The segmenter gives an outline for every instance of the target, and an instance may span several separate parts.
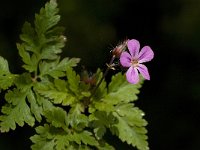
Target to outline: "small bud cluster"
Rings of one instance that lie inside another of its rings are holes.
[[[124,40],[124,41],[116,46],[112,51],[112,55],[116,57],[116,58],[120,58],[122,52],[126,50],[127,46],[127,41],[129,40]]]
[[[97,81],[96,80],[96,75],[94,74],[89,73],[85,70],[84,70],[81,75],[81,81],[82,81],[86,84],[88,84],[92,86],[95,86]]]

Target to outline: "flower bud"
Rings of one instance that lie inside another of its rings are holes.
[[[95,86],[97,81],[96,79],[96,75],[91,73],[88,73],[85,69],[81,74],[81,81],[82,81],[86,84],[88,84],[92,86]]]
[[[112,55],[113,55],[117,58],[119,58],[122,52],[126,50],[127,46],[127,41],[129,40],[124,40],[124,41],[116,46],[112,51]]]

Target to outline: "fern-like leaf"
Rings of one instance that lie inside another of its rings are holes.
[[[53,126],[58,128],[59,127],[63,127],[61,128],[66,129],[68,125],[67,120],[67,115],[65,111],[61,108],[57,107],[56,107],[52,109],[50,109],[45,111],[45,117],[47,118],[47,122],[51,123],[52,125]]]
[[[1,132],[7,132],[11,129],[15,130],[17,123],[19,126],[23,126],[25,122],[31,126],[33,126],[35,122],[35,121],[34,117],[33,117],[30,109],[26,102],[26,97],[27,93],[23,93],[16,89],[13,90],[15,91],[9,91],[6,95],[6,99],[9,104],[6,105],[2,107],[2,113],[5,115],[1,115],[0,118],[0,128]]]
[[[111,83],[109,85],[108,90],[108,94],[104,97],[104,101],[105,101],[112,104],[117,104],[121,102],[131,102],[137,100],[137,94],[139,94],[139,89],[141,86],[141,80],[140,83],[136,84],[132,84],[128,83],[126,79],[125,80],[125,76],[120,73],[116,74],[118,75],[113,76]]]
[[[30,138],[34,144],[34,145],[31,146],[32,150],[78,150],[84,148],[90,150],[93,148],[89,148],[89,146],[93,146],[98,147],[99,145],[98,141],[93,137],[91,132],[87,131],[79,132],[68,133],[63,130],[59,128],[56,128],[52,126],[45,124],[44,127],[42,126],[37,127],[35,131],[39,134],[33,136]]]
[[[1,89],[5,90],[9,88],[11,86],[12,86],[17,75],[15,75],[11,74],[9,70],[9,66],[7,60],[0,56],[0,91]]]
[[[114,132],[123,142],[126,141],[127,143],[137,147],[140,150],[147,150],[149,149],[147,141],[147,134],[146,136],[147,131],[145,128],[145,127],[147,123],[142,117],[144,116],[144,113],[142,111],[135,107],[134,108],[132,104],[120,104],[116,106],[116,112],[113,113],[113,115],[118,119],[118,123],[113,127],[116,127]]]
[[[43,86],[37,87],[36,91],[41,95],[50,100],[55,104],[60,104],[64,105],[64,106],[73,104],[75,102],[76,98],[71,94],[67,88],[67,86],[66,81],[59,79],[55,79],[54,84],[55,82],[55,86],[41,85]]]
[[[112,113],[108,113],[104,111],[97,111],[90,115],[91,124],[90,122],[90,125],[93,129],[94,127],[94,132],[97,139],[102,139],[104,135],[106,132],[107,128],[111,128],[115,123],[116,125],[117,120],[115,116],[114,117]]]
[[[85,110],[84,109],[82,105],[77,103],[78,104],[73,105],[69,112],[68,117],[69,123],[70,125],[74,130],[81,131],[86,127],[88,126],[89,121],[88,117],[85,114],[81,113]]]
[[[101,111],[103,111],[110,112],[115,110],[115,108],[114,106],[120,103],[127,103],[132,102],[138,99],[137,94],[139,94],[139,88],[140,88],[143,81],[142,79],[138,84],[132,84],[128,83],[125,77],[125,76],[120,73],[119,73],[112,77],[112,80],[108,87],[108,91],[106,94],[102,94],[104,95],[101,99],[101,101],[94,102],[95,106],[95,108]]]
[[[64,77],[66,75],[65,71],[66,73],[66,68],[69,67],[75,67],[80,60],[79,58],[74,58],[68,59],[70,58],[64,58],[61,62],[59,58],[54,61],[49,62],[43,61],[40,62],[39,67],[40,72],[40,76],[50,75],[52,77],[56,79],[60,77]]]

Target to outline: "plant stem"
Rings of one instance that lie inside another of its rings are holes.
[[[88,99],[88,100],[92,99],[90,98],[93,97],[101,83],[102,83],[103,79],[105,78],[108,73],[108,72],[112,67],[113,62],[115,58],[115,55],[113,55],[108,65],[107,64],[107,68],[99,82],[98,82],[96,86],[93,90],[89,98]]]

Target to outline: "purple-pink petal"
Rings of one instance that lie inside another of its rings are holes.
[[[139,51],[140,47],[140,45],[139,41],[138,41],[134,39],[130,40],[127,42],[127,44],[128,48],[130,53],[133,59],[134,58],[138,58]]]
[[[148,70],[148,69],[145,65],[141,64],[139,64],[137,68],[141,74],[145,79],[150,80],[150,76]]]
[[[121,56],[120,57],[120,62],[123,67],[130,67],[131,65],[131,57],[129,53],[127,52],[122,52]]]
[[[154,56],[154,52],[152,50],[149,46],[144,46],[139,53],[139,59],[138,57],[139,63],[147,62],[152,60]]]
[[[135,84],[139,82],[139,78],[138,71],[136,68],[132,67],[131,67],[127,70],[126,75],[127,81],[130,83]]]

